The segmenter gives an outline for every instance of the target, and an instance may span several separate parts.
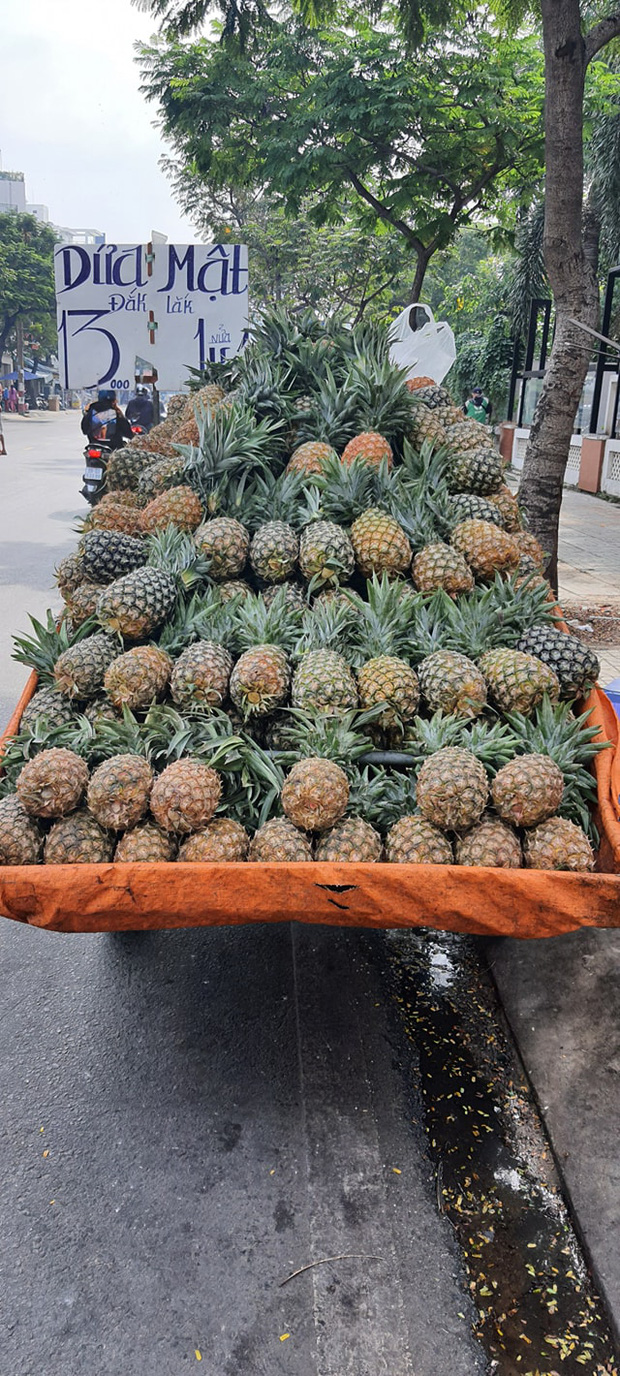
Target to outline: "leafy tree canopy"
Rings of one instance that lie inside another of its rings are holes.
[[[145,94],[159,104],[162,128],[174,147],[178,178],[201,178],[212,194],[234,186],[267,195],[295,217],[310,200],[309,214],[317,225],[343,222],[343,203],[347,201],[361,229],[389,228],[400,234],[416,264],[412,297],[416,300],[432,254],[448,245],[459,228],[481,214],[501,219],[531,194],[542,173],[542,61],[535,38],[499,39],[478,15],[448,35],[430,34],[412,58],[406,56],[395,10],[375,28],[360,10],[343,9],[334,29],[309,29],[291,15],[256,32],[252,53],[229,50],[216,39],[203,38],[192,44],[162,39],[143,51]]]
[[[0,215],[0,354],[20,316],[27,327],[42,326],[55,310],[55,299],[53,265],[53,254],[56,238],[54,231],[31,215],[10,212]]]

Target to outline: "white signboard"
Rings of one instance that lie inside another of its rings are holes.
[[[188,367],[201,368],[209,361],[220,362],[237,354],[246,342],[248,326],[248,261],[246,245],[178,245],[157,243],[152,245],[59,245],[55,251],[55,273],[58,315],[60,382],[67,388],[113,387],[121,392],[133,386],[136,358],[146,359],[157,373],[157,385],[161,391],[176,391],[189,381]]]

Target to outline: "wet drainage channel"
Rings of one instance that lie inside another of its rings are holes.
[[[410,934],[394,932],[388,938],[390,984],[417,1061],[430,1151],[435,1168],[438,1207],[452,1225],[461,1252],[475,1315],[477,1336],[486,1351],[492,1376],[618,1376],[614,1345],[603,1307],[588,1273],[561,1192],[550,1149],[500,1010],[492,983],[472,939],[434,932]]]

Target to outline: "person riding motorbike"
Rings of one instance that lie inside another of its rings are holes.
[[[114,450],[122,446],[125,439],[131,439],[132,435],[131,425],[123,413],[117,401],[114,389],[100,389],[97,400],[90,403],[82,418],[81,429],[91,443],[104,442],[108,448]]]
[[[147,388],[143,385],[137,385],[135,397],[128,402],[125,414],[127,420],[134,424],[139,424],[146,432],[153,426],[154,412],[153,403]]]

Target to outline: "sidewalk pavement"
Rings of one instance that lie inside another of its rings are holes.
[[[585,929],[562,937],[533,941],[498,939],[487,944],[487,954],[505,1012],[540,1109],[564,1184],[566,1196],[598,1287],[608,1308],[616,1339],[620,1346],[620,997],[620,930]],[[593,606],[620,603],[620,506],[570,489],[564,495],[560,525],[559,599]],[[620,674],[620,646],[598,650],[603,687]]]

